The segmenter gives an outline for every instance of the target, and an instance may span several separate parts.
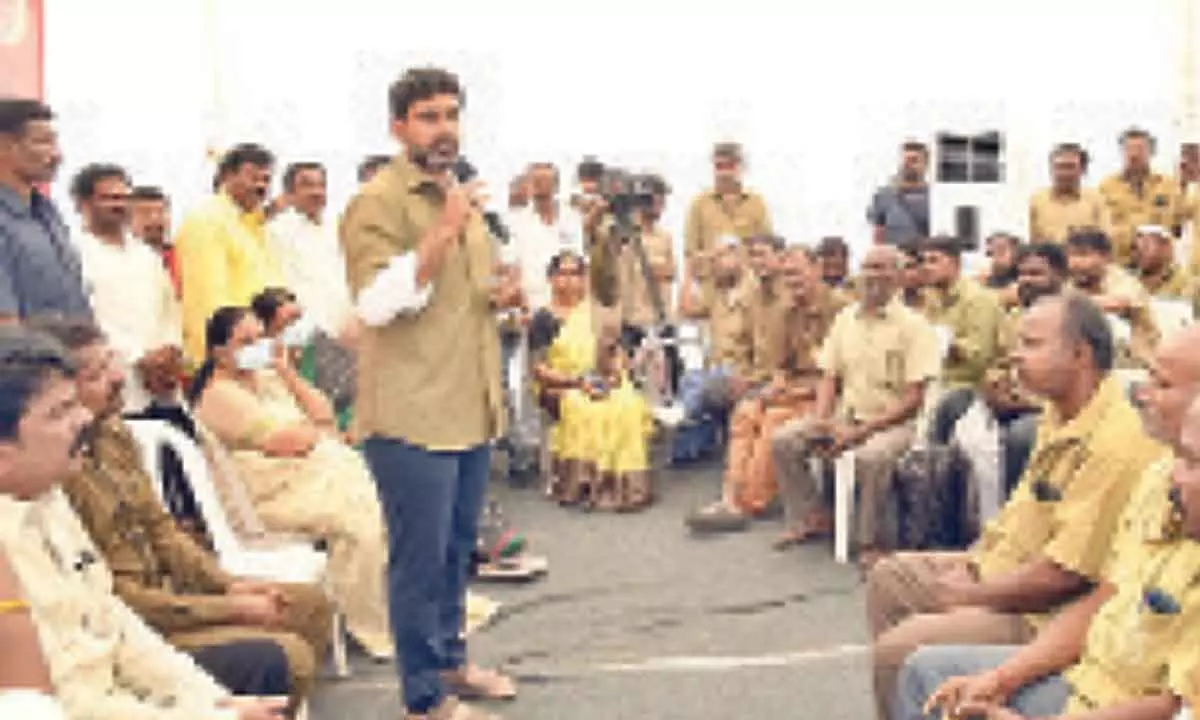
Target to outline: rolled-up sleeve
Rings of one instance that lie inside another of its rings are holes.
[[[428,304],[433,292],[433,282],[418,288],[416,275],[418,268],[415,242],[404,235],[394,218],[394,209],[390,209],[382,196],[374,194],[360,194],[350,202],[338,231],[346,262],[347,281],[355,298],[356,313],[365,324],[378,327],[386,324],[400,315],[420,312]]]

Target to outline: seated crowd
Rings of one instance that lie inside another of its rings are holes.
[[[977,278],[965,270],[963,243],[941,235],[891,243],[884,198],[871,205],[880,239],[863,253],[853,278],[848,244],[828,237],[814,248],[775,235],[762,199],[741,185],[741,147],[722,142],[713,153],[714,187],[692,202],[679,281],[671,236],[659,223],[669,189],[661,180],[627,227],[598,192],[604,168],[589,160],[578,168],[579,193],[562,204],[556,167],[535,162],[511,188],[515,262],[525,303],[520,313],[497,318],[509,372],[510,448],[536,444],[547,497],[565,506],[618,511],[644,510],[655,499],[653,442],[708,431],[703,445],[724,455],[720,496],[685,519],[695,533],[731,532],[780,514],[779,551],[843,531],[866,576],[876,707],[880,720],[954,715],[1167,718],[1195,697],[1200,663],[1191,629],[1200,529],[1200,329],[1167,327],[1161,309],[1184,305],[1190,318],[1200,293],[1174,260],[1171,223],[1149,214],[1128,229],[1106,214],[1060,227],[1063,214],[1078,214],[1080,149],[1061,145],[1051,156],[1056,187],[1031,202],[1032,243],[1003,233],[987,239],[990,268]],[[285,170],[280,201],[267,203],[274,157],[248,143],[222,157],[214,191],[170,236],[166,194],[134,184],[119,165],[88,165],[70,186],[82,222],[76,283],[46,275],[44,258],[24,259],[43,283],[66,283],[56,296],[22,278],[23,267],[4,267],[0,338],[0,643],[23,650],[0,657],[0,709],[29,717],[149,718],[268,717],[302,713],[340,622],[370,658],[388,661],[395,654],[387,594],[388,550],[380,506],[353,422],[356,338],[383,301],[347,287],[345,261],[325,215],[326,172],[318,162],[296,162]],[[248,548],[321,547],[328,561],[324,583],[233,574],[216,548],[214,520],[177,455],[153,463],[136,430],[144,422],[167,423],[195,446],[228,523]],[[0,191],[0,222],[49,238],[42,253],[69,241],[61,217],[36,186],[52,179],[57,157],[0,151]],[[0,142],[19,149],[53,117],[38,103],[0,100]],[[511,698],[512,682],[460,662],[445,672],[459,695]],[[906,144],[898,187],[923,183],[925,150]],[[487,561],[520,549],[510,533],[485,533]],[[701,355],[683,359],[683,326],[699,330]],[[834,518],[833,493],[848,486],[854,512]],[[666,325],[675,329],[676,354],[664,351]],[[388,161],[371,159],[359,182]]]

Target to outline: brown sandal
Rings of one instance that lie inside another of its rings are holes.
[[[516,683],[512,678],[497,671],[469,665],[459,670],[443,673],[443,679],[449,693],[466,700],[499,700],[504,701],[516,699],[517,691]]]

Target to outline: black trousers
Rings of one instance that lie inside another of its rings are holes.
[[[282,648],[274,642],[254,639],[194,649],[187,651],[198,664],[223,686],[235,695],[256,696],[261,697],[272,696],[287,697],[291,691],[287,658]]]
[[[1001,441],[1005,462],[1004,485],[1011,492],[1019,480],[1029,459],[1036,434],[1038,416],[1035,412],[1004,415],[995,418],[1000,425]],[[976,392],[972,389],[956,389],[945,394],[934,411],[930,433],[930,441],[935,444],[944,445],[949,443],[955,426],[974,402]]]

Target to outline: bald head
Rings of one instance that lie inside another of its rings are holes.
[[[1177,448],[1185,417],[1189,408],[1200,395],[1200,326],[1193,325],[1162,342],[1156,350],[1149,366],[1150,381],[1138,387],[1136,395],[1146,432],[1161,442]]]

